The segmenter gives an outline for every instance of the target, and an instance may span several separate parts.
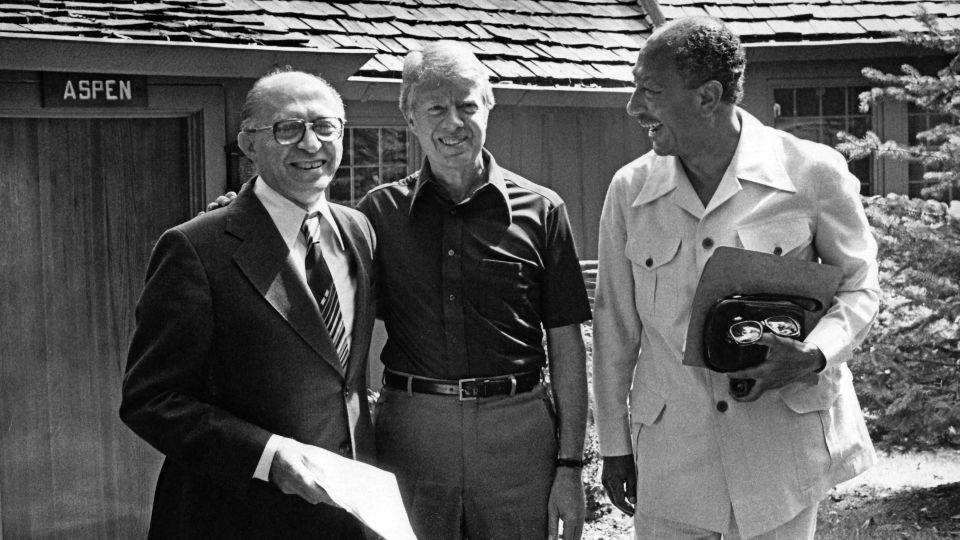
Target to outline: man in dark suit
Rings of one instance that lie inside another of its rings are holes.
[[[130,348],[120,414],[129,427],[166,456],[157,484],[150,530],[150,538],[363,538],[360,522],[333,504],[323,488],[326,462],[317,463],[315,447],[361,461],[372,456],[372,434],[366,396],[366,361],[373,318],[370,288],[374,236],[368,220],[357,211],[326,202],[325,192],[341,160],[344,109],[341,97],[321,78],[301,72],[278,72],[258,80],[244,102],[239,146],[256,165],[261,175],[244,186],[232,206],[202,215],[164,233],[155,247],[136,314],[137,326]]]

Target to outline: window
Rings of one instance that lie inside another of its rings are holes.
[[[943,123],[954,123],[950,115],[933,113],[919,107],[912,103],[908,105],[907,125],[909,145],[918,145],[917,134]],[[923,176],[925,171],[936,171],[940,169],[937,165],[926,167],[920,163],[910,162],[908,166],[908,195],[912,198],[921,197],[921,190],[933,183],[924,180]]]
[[[407,168],[407,133],[404,127],[352,127],[348,124],[345,130],[343,143],[344,153],[341,165],[328,191],[330,201],[354,207],[368,190],[380,184],[401,179],[408,175]]]
[[[818,87],[784,88],[774,90],[774,104],[775,127],[791,133],[801,138],[819,142],[835,148],[838,141],[836,135],[838,131],[845,131],[861,138],[872,126],[872,117],[870,113],[863,113],[858,110],[859,101],[857,96],[869,87]],[[869,157],[847,163],[849,169],[861,181],[861,194],[868,195],[872,194],[872,185],[873,163]]]

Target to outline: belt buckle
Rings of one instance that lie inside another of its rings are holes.
[[[479,387],[476,383],[483,378],[471,378],[467,379],[458,379],[459,399],[461,402],[466,401],[476,401],[479,397]],[[471,386],[465,388],[464,383],[475,383]]]

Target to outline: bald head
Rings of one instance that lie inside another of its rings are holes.
[[[739,39],[722,21],[709,17],[689,17],[672,21],[658,28],[647,41],[640,53],[640,57],[651,55],[671,57],[687,88],[694,88],[710,80],[717,80],[723,88],[722,101],[731,104],[738,104],[743,96],[743,83],[746,64],[745,53]]]
[[[305,92],[316,92],[328,99],[333,100],[339,110],[339,117],[345,117],[343,100],[339,93],[323,78],[309,73],[294,70],[286,67],[271,72],[258,79],[246,96],[241,108],[241,130],[251,127],[262,110],[264,104],[277,96]]]
[[[449,82],[465,87],[478,86],[481,90],[484,103],[491,110],[495,103],[492,89],[486,69],[476,56],[466,48],[458,43],[441,41],[429,44],[419,51],[412,51],[406,55],[403,67],[399,105],[402,113],[407,117],[411,107],[411,96],[421,88],[437,88],[443,83]]]

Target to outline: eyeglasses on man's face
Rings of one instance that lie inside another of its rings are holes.
[[[278,121],[271,125],[253,128],[246,128],[242,131],[250,133],[271,130],[274,138],[278,144],[285,145],[298,144],[305,135],[307,128],[311,128],[320,141],[329,142],[340,139],[343,134],[345,120],[337,117],[322,117],[310,122],[300,119],[286,119]]]
[[[800,335],[800,324],[790,316],[772,316],[761,321],[745,320],[735,322],[728,328],[727,341],[742,346],[754,344],[759,341],[765,328],[777,335],[783,337],[796,337]]]

